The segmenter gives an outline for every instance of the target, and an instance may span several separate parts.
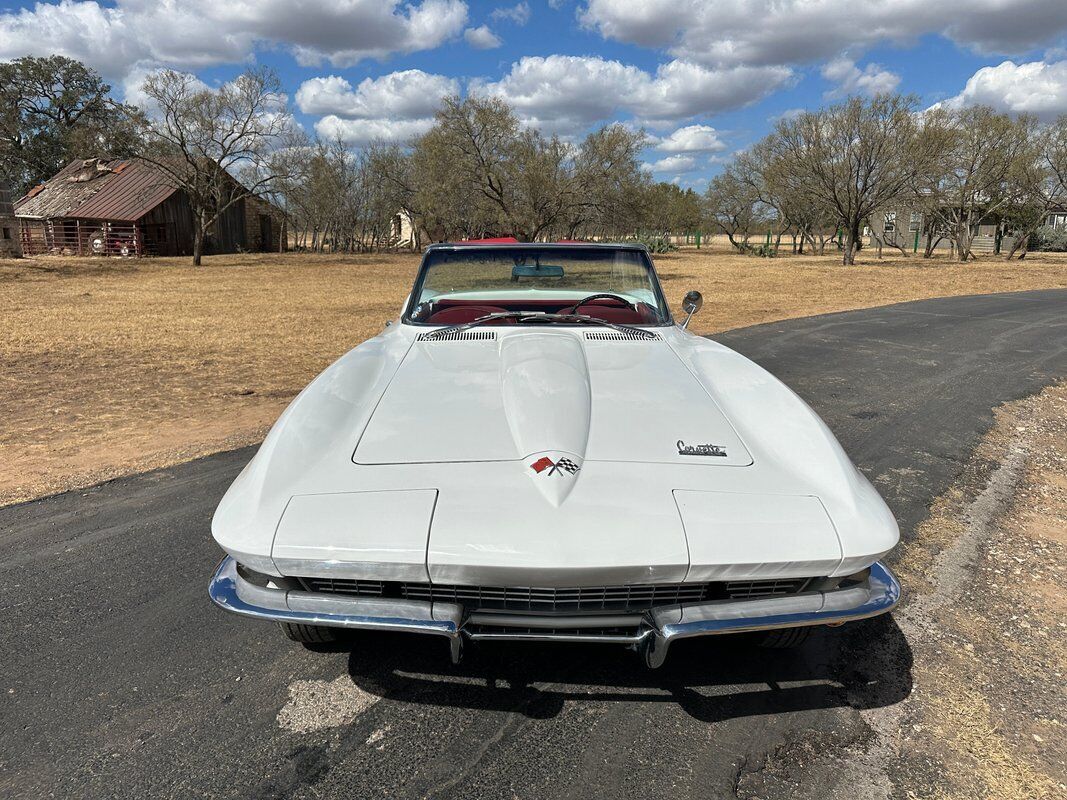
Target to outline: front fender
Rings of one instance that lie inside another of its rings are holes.
[[[312,483],[315,473],[350,465],[351,452],[375,406],[411,345],[409,339],[391,330],[350,350],[315,378],[285,409],[262,443],[257,453],[229,488],[215,512],[210,529],[218,544],[242,563],[267,574],[279,574],[270,558],[272,540],[288,500]]]

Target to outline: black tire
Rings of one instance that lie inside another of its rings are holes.
[[[337,640],[337,635],[334,629],[327,627],[285,622],[279,623],[287,638],[293,641],[305,644],[322,644],[331,643]]]
[[[774,649],[785,649],[797,647],[804,643],[813,632],[810,626],[787,628],[769,631],[757,642],[760,647]]]

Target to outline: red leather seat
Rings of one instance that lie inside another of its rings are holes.
[[[455,325],[470,322],[490,314],[505,312],[508,310],[499,306],[479,305],[459,305],[444,308],[432,314],[427,322],[433,324]],[[505,323],[508,320],[500,320]]]
[[[611,323],[632,325],[645,323],[649,322],[641,310],[640,306],[635,310],[619,301],[608,298],[599,298],[589,302],[562,309],[562,313],[572,314],[576,313],[597,318]]]

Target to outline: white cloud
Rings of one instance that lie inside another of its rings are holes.
[[[366,78],[355,88],[344,78],[334,75],[309,79],[300,86],[296,94],[296,103],[301,112],[323,116],[314,126],[322,138],[333,139],[340,138],[352,144],[362,145],[375,140],[405,141],[430,129],[434,123],[433,116],[444,96],[458,94],[460,87],[456,79],[415,70],[403,70],[372,79]]]
[[[496,21],[509,21],[517,25],[522,26],[528,22],[532,14],[529,4],[524,0],[511,7],[502,7],[494,9],[490,14],[490,18]]]
[[[122,78],[139,63],[163,63],[183,69],[226,63],[239,63],[250,59],[258,45],[288,48],[302,65],[326,62],[346,67],[366,58],[381,58],[393,53],[431,49],[460,34],[467,21],[467,5],[461,0],[427,0],[401,4],[399,0],[267,0],[221,3],[210,0],[118,0],[113,7],[90,0],[60,0],[54,3],[42,2],[29,9],[0,12],[0,58],[59,54],[85,61],[110,78]]]
[[[413,69],[395,72],[376,78],[366,78],[354,89],[346,79],[334,75],[309,79],[300,86],[296,93],[296,104],[301,111],[308,114],[332,114],[342,117],[367,119],[388,118],[409,119],[431,117],[440,104],[442,97],[459,93],[459,82],[453,78]]]
[[[862,94],[871,96],[894,92],[900,82],[900,76],[883,68],[879,65],[871,63],[861,70],[852,59],[842,56],[831,61],[823,66],[821,73],[824,78],[837,84],[835,88],[825,93],[826,97],[832,99]]]
[[[697,168],[697,161],[695,157],[688,155],[671,155],[654,162],[650,166],[652,171],[659,173],[665,172],[678,173],[683,173],[692,171]]]
[[[952,3],[927,0],[896,0],[892,2],[858,2],[851,0],[613,0],[590,0],[578,11],[582,24],[608,38],[654,48],[667,48],[673,56],[706,64],[793,64],[831,58],[847,48],[858,48],[882,42],[912,43],[924,34],[939,33],[959,44],[990,52],[1020,52],[1057,40],[1067,28],[1067,4],[1059,0],[956,0]]]
[[[1056,62],[1033,62],[1017,64],[1011,61],[1005,61],[998,65],[981,68],[968,80],[962,92],[939,105],[954,107],[983,104],[1001,111],[1033,114],[1045,120],[1050,120],[1061,114],[1067,114],[1067,59]]]
[[[719,138],[719,134],[715,128],[705,125],[690,125],[676,130],[656,144],[656,149],[669,153],[719,152],[726,148],[725,143]]]
[[[484,24],[476,28],[468,28],[464,33],[464,38],[469,45],[477,49],[493,49],[502,46],[502,40],[489,29],[488,25]]]
[[[471,92],[498,96],[507,100],[528,123],[548,130],[573,132],[596,122],[611,118],[618,112],[629,113],[653,125],[742,106],[760,99],[792,79],[792,71],[785,67],[733,67],[725,69],[712,69],[689,63],[673,61],[660,65],[654,75],[631,65],[595,57],[552,55],[547,57],[528,56],[513,64],[509,73],[496,82],[472,81]]]
[[[377,140],[394,141],[405,141],[425,133],[434,125],[433,118],[406,120],[380,119],[343,119],[335,115],[326,115],[315,124],[315,129],[319,136],[327,140],[341,139],[350,144],[357,146],[362,146]]]

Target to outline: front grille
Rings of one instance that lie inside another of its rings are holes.
[[[640,627],[636,625],[632,626],[615,626],[591,628],[587,627],[556,627],[550,628],[521,626],[517,625],[490,625],[469,623],[464,626],[464,630],[476,636],[509,635],[579,637],[629,637],[636,638],[640,633]]]
[[[339,594],[358,596],[384,596],[385,584],[380,581],[349,579],[309,577],[297,579],[306,591],[313,592]]]
[[[726,594],[731,599],[748,599],[753,598],[782,596],[800,593],[811,579],[803,578],[794,579],[743,581],[730,581],[725,583]]]
[[[306,591],[366,597],[385,597],[461,604],[472,610],[556,613],[642,612],[654,607],[729,599],[749,599],[790,595],[802,592],[811,579],[806,578],[698,583],[677,583],[564,588],[463,585],[411,582],[389,582],[350,579],[306,577],[297,579]]]
[[[707,596],[707,584],[668,584],[559,588],[473,586],[416,583],[402,584],[403,596],[413,599],[458,603],[481,609],[524,611],[569,612],[633,610],[647,610],[654,606],[703,601]]]

